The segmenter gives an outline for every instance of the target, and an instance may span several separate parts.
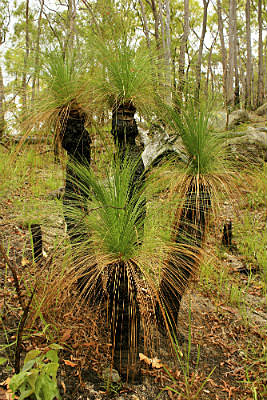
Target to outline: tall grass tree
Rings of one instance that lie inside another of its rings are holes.
[[[164,166],[169,170],[167,174],[169,181],[173,183],[171,193],[178,193],[179,203],[174,214],[173,231],[173,241],[178,244],[189,245],[195,250],[191,255],[180,255],[173,252],[173,258],[183,259],[184,265],[191,265],[197,263],[196,268],[199,267],[211,215],[215,212],[218,204],[218,193],[230,194],[233,188],[234,176],[226,144],[223,138],[211,132],[209,127],[212,116],[207,107],[199,105],[193,100],[189,100],[184,107],[177,99],[179,105],[172,106],[161,103],[160,108],[160,115],[167,127],[181,138],[183,158],[171,162],[171,168]],[[170,260],[169,265],[162,272],[159,291],[161,300],[168,313],[168,327],[171,333],[176,334],[178,317],[182,295],[181,290],[177,291],[177,285],[174,280],[178,273],[174,270],[178,267],[185,282],[189,280],[190,276],[187,269],[182,265],[172,266],[174,261]],[[163,315],[159,309],[158,316],[158,322],[162,327]]]

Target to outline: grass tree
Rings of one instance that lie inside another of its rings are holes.
[[[178,193],[179,204],[176,210],[173,226],[173,241],[178,244],[190,245],[195,249],[191,255],[181,255],[174,251],[168,266],[162,272],[160,286],[160,297],[168,314],[168,325],[171,332],[176,332],[178,316],[182,294],[181,290],[177,291],[178,286],[175,281],[175,276],[183,277],[184,283],[188,281],[194,263],[200,264],[202,250],[205,240],[211,214],[216,208],[218,193],[223,192],[229,193],[233,179],[226,147],[224,141],[210,131],[209,126],[211,115],[206,108],[201,107],[190,101],[183,107],[179,104],[179,109],[165,104],[161,109],[161,115],[167,126],[182,138],[183,158],[173,164],[167,175],[174,186],[172,193]],[[162,324],[163,316],[159,310],[158,315],[159,323]],[[178,258],[180,262],[173,264],[173,259]],[[176,267],[180,270],[179,274],[175,271]]]
[[[88,197],[87,205],[82,209],[76,206],[81,200],[81,195],[72,193],[72,201],[68,208],[68,217],[75,227],[77,236],[83,237],[83,241],[72,246],[71,260],[62,279],[58,279],[60,273],[56,274],[55,290],[72,293],[70,289],[64,290],[79,279],[82,283],[81,300],[97,314],[97,310],[108,310],[108,325],[111,335],[113,365],[124,378],[133,379],[138,371],[138,351],[140,351],[140,324],[142,323],[145,341],[154,328],[156,303],[164,313],[164,306],[158,296],[159,271],[168,267],[170,258],[174,261],[173,278],[177,291],[184,291],[183,277],[179,277],[178,259],[182,263],[181,255],[188,255],[192,260],[196,256],[190,246],[173,243],[164,215],[164,211],[159,205],[158,199],[150,198],[150,192],[147,187],[133,184],[138,166],[138,161],[132,159],[127,152],[123,160],[118,156],[109,158],[109,163],[105,162],[106,168],[99,164],[99,171],[94,172],[83,164],[72,164],[74,182]],[[150,205],[145,215],[145,227],[143,231],[144,219],[143,209],[145,198]],[[186,266],[188,273],[193,274],[196,263]],[[173,259],[173,251],[180,255]],[[162,201],[163,208],[170,206]]]
[[[69,53],[64,56],[60,53],[53,52],[47,56],[47,61],[44,66],[42,75],[43,89],[39,98],[35,101],[33,114],[29,117],[27,116],[25,124],[27,127],[34,128],[40,124],[42,131],[46,128],[49,132],[52,130],[54,134],[53,138],[56,151],[58,152],[62,148],[66,150],[68,155],[68,160],[66,170],[66,192],[64,196],[64,201],[65,207],[69,200],[69,193],[79,190],[73,184],[72,173],[69,167],[69,162],[74,160],[90,164],[91,158],[90,146],[91,142],[89,133],[85,127],[86,123],[92,121],[91,111],[93,107],[89,108],[92,105],[90,101],[90,92],[86,72],[86,66],[78,60],[74,53]],[[68,231],[71,233],[73,226],[65,215]]]
[[[154,90],[151,57],[145,50],[137,49],[125,40],[121,39],[109,44],[101,40],[94,40],[93,52],[95,57],[102,67],[100,76],[96,76],[93,83],[97,94],[97,98],[112,111],[112,128],[111,132],[113,136],[116,150],[116,157],[122,163],[121,172],[122,176],[127,162],[136,164],[131,179],[127,201],[130,207],[138,207],[139,215],[136,224],[143,229],[138,229],[140,235],[144,228],[145,208],[145,198],[140,202],[134,195],[136,191],[141,190],[144,183],[144,166],[141,156],[142,150],[136,145],[135,140],[138,134],[138,129],[135,117],[136,109],[143,114],[154,103],[152,94]],[[112,317],[116,322],[116,331],[113,335],[114,339],[114,357],[115,365],[118,365],[118,357],[127,353],[131,347],[131,323],[135,323],[137,328],[140,324],[140,315],[138,303],[136,303],[134,316],[128,310],[131,303],[130,299],[137,297],[136,285],[129,283],[132,279],[126,263],[119,261],[110,281],[109,290],[109,296],[113,309]],[[131,237],[137,228],[133,223]],[[139,328],[135,336],[138,342]],[[125,364],[125,357],[122,356],[122,364]],[[140,246],[141,241],[139,236],[138,246]]]

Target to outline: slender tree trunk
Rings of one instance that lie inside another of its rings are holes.
[[[241,65],[239,69],[239,62],[238,64],[239,57],[238,59],[239,51],[239,44],[236,33],[236,25],[235,28],[235,47],[234,60],[235,70],[235,81],[234,98],[234,102],[235,108],[240,108],[240,87],[239,70],[241,67]]]
[[[217,5],[218,25],[218,29],[220,38],[221,46],[222,68],[223,66],[223,91],[225,102],[225,107],[227,106],[228,90],[227,84],[228,78],[227,57],[227,53],[224,38],[223,24],[222,15],[222,10],[221,1],[217,0]]]
[[[235,31],[236,9],[236,0],[230,0],[229,5],[229,60],[228,79],[227,84],[228,88],[227,93],[228,94],[227,101],[227,106],[229,110],[230,111],[231,111],[234,105],[234,81],[235,59]]]
[[[3,82],[2,67],[0,63],[0,140],[4,133],[5,129],[5,108],[4,103],[5,99],[4,92],[4,84]]]
[[[203,8],[204,6],[203,14],[202,31],[200,41],[198,56],[198,59],[196,67],[196,82],[195,95],[195,99],[198,103],[199,99],[200,92],[201,78],[201,70],[202,58],[204,42],[206,32],[207,20],[207,12],[208,8],[209,0],[203,0]]]
[[[247,51],[246,62],[246,79],[245,100],[245,108],[247,109],[251,109],[252,103],[251,82],[252,84],[252,55],[251,42],[250,11],[250,0],[246,0],[246,47]]]
[[[40,43],[41,27],[42,17],[44,4],[44,0],[41,0],[40,6],[40,10],[38,20],[37,37],[36,42],[35,59],[34,68],[35,68],[33,77],[32,88],[32,103],[34,102],[36,93],[36,81],[39,81],[39,76],[40,60]],[[39,82],[37,84],[37,91],[39,91]]]
[[[157,9],[155,0],[151,0],[151,6],[154,19],[154,29],[156,42],[156,46],[159,52],[160,52],[161,48],[160,42],[159,29],[159,15]]]
[[[169,87],[168,94],[169,92],[169,103],[171,100],[171,88],[172,84],[171,71],[171,35],[170,28],[171,24],[170,9],[170,5],[169,0],[165,0],[166,16],[166,30],[165,28],[166,34],[166,71],[167,77],[166,75],[167,84]]]
[[[178,77],[179,81],[178,86],[178,92],[179,90],[181,97],[183,92],[185,83],[185,58],[187,43],[189,35],[189,18],[190,14],[189,7],[189,0],[184,0],[184,31],[183,36],[181,42],[180,50],[179,63],[179,68]]]
[[[258,30],[259,34],[258,39],[258,75],[257,96],[257,107],[261,106],[263,103],[264,93],[264,89],[263,68],[263,51],[262,24],[262,0],[258,0]]]
[[[213,74],[211,64],[212,59],[212,55],[213,49],[217,39],[217,33],[213,41],[209,51],[208,60],[207,74],[206,81],[206,87],[205,92],[207,99],[209,96],[209,76],[211,76],[212,84],[212,95],[213,93]]]
[[[151,44],[149,32],[147,18],[145,12],[144,6],[142,0],[139,0],[139,4],[140,4],[142,20],[143,30],[145,35],[148,48],[150,48]]]
[[[25,49],[24,62],[22,80],[22,91],[23,89],[22,98],[22,103],[25,110],[26,110],[27,106],[27,72],[29,53],[29,0],[26,0],[25,22]]]

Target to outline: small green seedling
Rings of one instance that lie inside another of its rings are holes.
[[[39,350],[32,350],[27,353],[21,372],[13,376],[9,382],[9,386],[12,392],[12,399],[19,398],[17,399],[22,400],[30,397],[35,400],[48,400],[61,399],[57,385],[57,381],[56,376],[59,365],[58,360],[58,351],[61,347],[57,345],[53,344],[47,352],[43,353]]]

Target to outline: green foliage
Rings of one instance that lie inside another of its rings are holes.
[[[58,390],[56,376],[59,365],[58,362],[58,351],[61,347],[55,344],[50,346],[51,349],[43,354],[40,350],[32,350],[27,353],[21,372],[20,372],[12,377],[9,383],[10,388],[13,394],[13,399],[18,394],[20,400],[28,398],[32,395],[35,400],[52,400],[56,398],[59,399],[61,398]]]
[[[226,151],[222,139],[218,136],[212,133],[209,128],[209,123],[211,114],[206,106],[199,106],[194,103],[192,99],[187,101],[185,107],[180,103],[178,99],[175,99],[176,104],[172,106],[159,102],[159,110],[160,116],[166,125],[179,136],[181,137],[185,155],[184,162],[186,165],[186,173],[191,176],[197,176],[195,175],[206,176],[220,174],[225,172],[226,158]]]
[[[111,163],[111,167],[107,169],[105,181],[100,179],[86,166],[78,164],[72,166],[76,178],[74,182],[90,200],[87,204],[87,213],[80,206],[84,201],[81,197],[70,194],[73,197],[68,208],[68,216],[72,219],[77,231],[78,235],[86,235],[89,237],[88,244],[93,247],[100,249],[104,254],[108,254],[113,257],[126,261],[133,256],[139,246],[142,221],[142,215],[144,211],[144,190],[139,191],[133,184],[137,163],[126,156],[122,161],[118,159]]]
[[[126,104],[131,103],[142,112],[148,107],[152,105],[154,100],[152,93],[154,93],[153,70],[152,65],[156,63],[156,59],[149,53],[147,49],[131,45],[125,38],[111,43],[105,42],[100,38],[93,38],[91,46],[93,55],[95,55],[99,63],[103,66],[103,71],[99,67],[99,72],[93,79],[93,84],[96,88],[96,92],[99,97],[99,101],[106,102],[109,107],[113,107],[120,104]]]

